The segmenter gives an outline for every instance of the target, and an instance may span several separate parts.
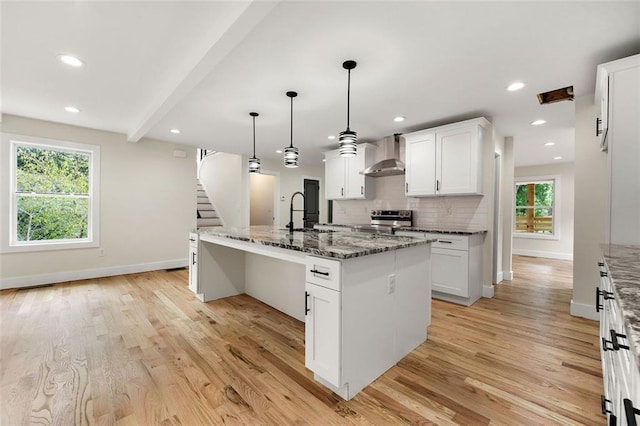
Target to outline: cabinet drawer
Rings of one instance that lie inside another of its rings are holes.
[[[197,248],[198,242],[198,234],[196,233],[189,233],[189,246],[195,248]]]
[[[469,251],[469,238],[465,236],[444,234],[426,233],[427,238],[437,238],[437,241],[432,243],[432,248],[438,248],[458,250],[462,250]]]
[[[311,256],[308,256],[306,263],[306,282],[315,284],[338,291],[341,291],[340,280],[340,268],[341,264],[339,261],[323,258]]]

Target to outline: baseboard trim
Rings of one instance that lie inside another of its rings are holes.
[[[188,259],[175,259],[170,260],[129,265],[115,266],[111,267],[73,271],[69,271],[46,274],[24,276],[0,279],[0,289],[7,289],[28,287],[72,281],[97,278],[120,275],[183,267],[188,266]]]
[[[493,298],[494,296],[494,287],[492,286],[483,286],[482,295],[482,297],[487,298]]]
[[[496,282],[493,284],[497,284],[503,281],[504,279],[504,275],[502,271],[500,271],[497,273]]]
[[[513,280],[513,271],[505,271],[503,276],[504,280],[510,281]]]
[[[599,315],[596,311],[594,306],[590,304],[585,304],[577,303],[572,300],[570,307],[570,312],[572,316],[575,316],[585,318],[592,320],[599,321]]]
[[[545,251],[528,250],[520,249],[513,249],[512,252],[513,255],[520,255],[534,257],[555,259],[562,260],[573,260],[573,253],[560,253]]]

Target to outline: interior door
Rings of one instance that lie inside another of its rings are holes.
[[[311,179],[304,179],[303,186],[304,184],[304,192],[305,196],[304,201],[305,218],[304,225],[305,228],[312,228],[315,224],[319,222],[319,181]]]

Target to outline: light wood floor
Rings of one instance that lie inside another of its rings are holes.
[[[42,424],[77,425],[88,424],[149,425],[252,424],[457,424],[472,425],[495,424],[606,424],[598,409],[602,384],[596,322],[572,317],[569,313],[572,262],[516,257],[514,263],[515,280],[497,286],[494,299],[482,299],[469,308],[434,300],[432,323],[427,341],[348,403],[314,382],[311,374],[304,366],[304,324],[244,295],[202,304],[187,289],[187,271],[145,273],[69,283],[36,289],[0,291],[1,326],[0,355],[1,425]]]

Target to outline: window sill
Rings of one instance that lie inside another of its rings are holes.
[[[8,247],[3,247],[1,253],[12,253],[35,252],[48,251],[69,250],[76,249],[95,248],[99,247],[99,241],[83,241],[81,242],[52,242],[48,243],[26,244],[9,245]]]
[[[530,239],[541,240],[549,240],[558,241],[561,237],[557,234],[546,234],[524,233],[517,233],[513,232],[512,234],[514,238]]]

